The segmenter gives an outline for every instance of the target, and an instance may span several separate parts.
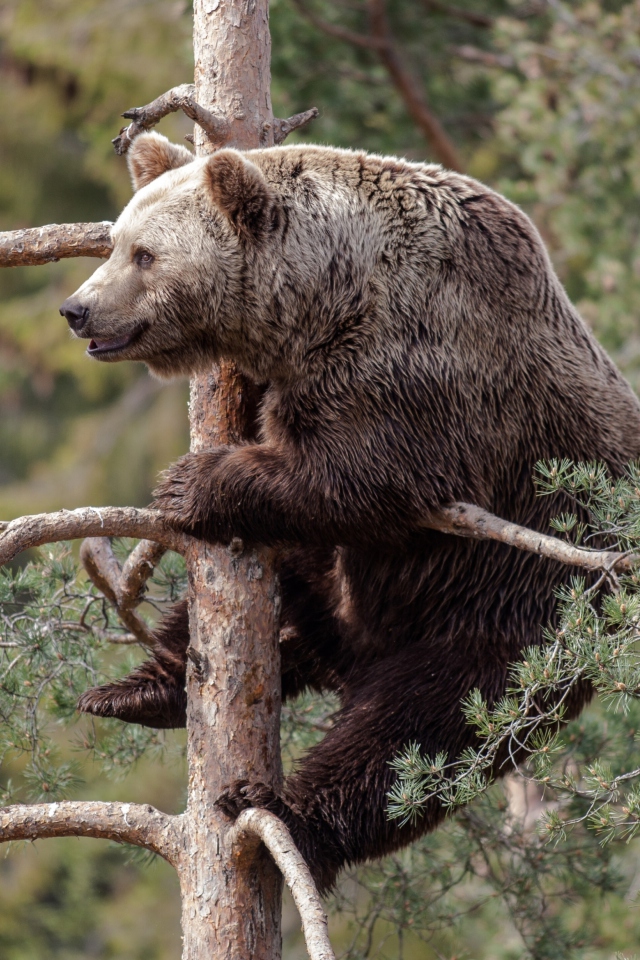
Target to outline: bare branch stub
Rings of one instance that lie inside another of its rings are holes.
[[[81,257],[108,258],[112,250],[111,231],[113,223],[106,221],[94,223],[52,224],[38,227],[0,233],[0,267],[39,265],[54,262],[64,258]]]
[[[319,113],[318,109],[314,107],[308,110],[285,119],[280,119],[274,118],[273,123],[273,131],[274,143],[277,145],[283,143],[286,138],[293,130],[301,128],[314,119],[318,117]]]
[[[153,540],[167,548],[183,555],[187,552],[193,538],[169,525],[159,511],[127,507],[86,507],[73,510],[62,510],[54,513],[25,516],[6,523],[0,523],[0,566],[7,563],[22,551],[48,543],[91,537],[119,536]]]
[[[281,872],[290,890],[301,919],[306,945],[310,960],[336,960],[327,932],[327,918],[317,888],[305,861],[295,845],[287,826],[274,814],[262,809],[248,809],[241,813],[232,829],[231,842],[239,846],[241,856],[243,843],[248,836],[259,838],[267,848]]]
[[[123,564],[121,578],[121,588],[125,596],[141,598],[144,594],[145,585],[164,554],[167,548],[163,545],[150,540],[141,540],[132,551]]]
[[[109,802],[66,801],[40,804],[14,805],[0,809],[0,843],[18,840],[32,840],[56,837],[71,836],[101,838],[143,847],[157,853],[177,868],[180,860],[183,817],[165,814],[149,805]]]
[[[148,562],[139,568],[134,561],[131,566],[131,573],[125,583],[122,569],[114,554],[110,539],[105,537],[84,539],[80,552],[80,557],[87,573],[92,581],[115,608],[120,619],[142,645],[149,647],[153,645],[153,634],[149,627],[134,609],[143,599],[144,584],[153,571],[153,567]],[[150,545],[160,551],[160,557],[165,549],[157,544]],[[148,553],[150,541],[141,541]]]
[[[116,154],[122,155],[126,153],[135,137],[154,126],[164,117],[171,113],[181,110],[204,130],[211,142],[221,146],[231,138],[231,128],[229,122],[223,117],[215,114],[199,105],[195,98],[195,84],[182,84],[166,92],[147,105],[125,111],[122,116],[133,121],[130,125],[123,128],[113,142]]]

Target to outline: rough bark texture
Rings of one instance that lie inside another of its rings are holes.
[[[11,806],[0,809],[0,842],[19,840],[71,836],[78,836],[100,838],[142,846],[157,853],[177,867],[181,846],[182,818],[165,814],[148,805],[113,802],[83,802],[65,801],[63,802]]]
[[[251,836],[260,838],[269,850],[291,892],[300,916],[310,960],[336,960],[327,932],[327,918],[318,892],[306,862],[296,847],[288,829],[282,821],[272,813],[261,809],[247,809],[240,814],[234,828],[233,835],[243,847]]]
[[[25,516],[9,522],[0,523],[0,566],[8,562],[22,551],[48,543],[87,537],[102,537],[113,536],[151,539],[178,553],[186,554],[191,538],[169,526],[158,511],[128,507],[86,507],[73,510],[61,510],[53,513]]]
[[[0,233],[0,267],[41,265],[61,259],[84,256],[88,257],[109,258],[112,249],[111,234],[112,222],[105,221],[96,223],[53,224],[35,228]]]
[[[195,101],[195,84],[183,84],[170,90],[143,107],[129,109],[122,116],[133,121],[128,127],[123,128],[118,136],[112,141],[117,155],[125,154],[134,138],[140,133],[153,127],[164,117],[173,112],[181,110],[205,131],[211,142],[220,146],[228,140],[230,135],[229,123],[224,117],[211,113]]]
[[[201,543],[191,545],[188,555],[191,637],[187,716],[189,775],[186,851],[181,877],[183,904],[184,960],[236,959],[275,960],[280,956],[281,877],[271,858],[257,840],[243,847],[241,855],[232,843],[233,825],[215,805],[224,786],[237,779],[266,782],[278,790],[281,778],[279,742],[280,696],[280,668],[277,638],[278,594],[272,556],[266,549],[249,549],[237,540],[229,547],[214,547]],[[243,149],[273,144],[273,120],[270,98],[270,39],[268,25],[268,0],[196,0],[194,7],[194,38],[196,99],[203,107],[227,118],[231,125],[230,146]],[[215,372],[193,380],[190,406],[192,451],[241,439],[250,432],[256,392],[228,363]],[[214,149],[202,127],[195,126],[194,140],[198,154]]]

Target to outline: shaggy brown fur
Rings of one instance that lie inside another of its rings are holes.
[[[477,686],[490,701],[504,693],[508,667],[554,618],[554,587],[571,572],[556,563],[500,545],[417,530],[418,519],[435,506],[463,499],[538,531],[568,504],[536,496],[531,477],[537,459],[555,457],[605,461],[615,474],[640,453],[640,409],[633,393],[570,305],[535,229],[522,212],[482,184],[436,167],[326,148],[294,146],[241,154],[228,150],[171,170],[185,158],[166,147],[163,174],[138,192],[115,226],[115,253],[64,307],[75,330],[92,341],[89,352],[105,360],[142,359],[159,376],[205,368],[220,356],[232,357],[254,381],[268,384],[260,412],[259,442],[189,454],[171,468],[157,491],[156,504],[176,524],[216,542],[239,536],[248,541],[289,545],[282,573],[284,624],[295,629],[283,648],[283,695],[291,698],[307,687],[338,692],[342,706],[336,725],[287,781],[281,798],[259,784],[232,784],[220,802],[232,816],[249,803],[269,808],[285,820],[323,890],[330,887],[342,865],[387,853],[436,825],[444,814],[434,803],[414,830],[386,820],[386,794],[393,780],[388,762],[407,741],[418,741],[426,753],[457,755],[475,739],[460,710],[460,700]],[[184,723],[185,607],[162,626],[155,658],[120,683],[86,693],[79,706],[86,711],[159,726]],[[149,134],[136,140],[130,160],[133,172],[157,170],[163,139]],[[585,686],[571,708],[575,714],[590,696]]]

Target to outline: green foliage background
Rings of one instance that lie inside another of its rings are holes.
[[[402,59],[460,152],[467,170],[526,207],[540,227],[561,277],[591,325],[637,388],[640,384],[640,90],[640,3],[617,0],[572,3],[460,0],[453,12],[427,0],[388,0],[389,17]],[[539,802],[510,783],[464,811],[451,826],[382,866],[343,881],[332,922],[335,939],[352,956],[507,958],[573,956],[603,960],[634,949],[640,938],[635,897],[640,887],[636,847],[610,847],[604,856],[585,841],[557,856],[539,844],[526,808]],[[0,7],[0,229],[79,220],[114,219],[130,193],[125,167],[110,149],[124,109],[144,103],[192,75],[191,8],[181,0],[6,0]],[[42,267],[0,271],[0,517],[86,504],[146,504],[157,473],[188,446],[185,383],[159,386],[135,365],[101,365],[89,362],[57,313],[58,304],[95,268],[95,261],[69,261]],[[95,840],[41,842],[0,861],[0,956],[9,960],[76,960],[82,957],[166,960],[180,955],[178,891],[172,872],[163,862],[125,864],[120,852]],[[432,160],[429,148],[375,54],[331,37],[310,24],[291,0],[272,0],[273,100],[279,117],[318,105],[321,117],[298,138]],[[184,775],[180,762],[163,766],[149,757],[120,780],[84,760],[76,796],[148,801],[173,812],[183,803]],[[360,31],[367,29],[363,2],[308,1],[307,5],[326,21]],[[600,743],[608,721],[597,704],[572,733],[588,750]],[[303,704],[293,710],[301,732],[289,744],[296,756],[314,732],[304,719],[330,712],[331,706]],[[304,956],[293,910],[286,908],[286,957]],[[184,118],[173,115],[160,128],[176,141],[190,130]],[[63,759],[81,762],[55,723],[51,735]],[[26,761],[13,760],[2,769],[2,789],[10,776],[21,783]],[[487,27],[470,24],[459,8],[493,19]]]

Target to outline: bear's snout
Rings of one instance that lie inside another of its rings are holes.
[[[66,299],[60,307],[60,314],[66,318],[71,329],[77,334],[79,334],[89,318],[89,307],[84,305],[76,298],[72,296]]]

